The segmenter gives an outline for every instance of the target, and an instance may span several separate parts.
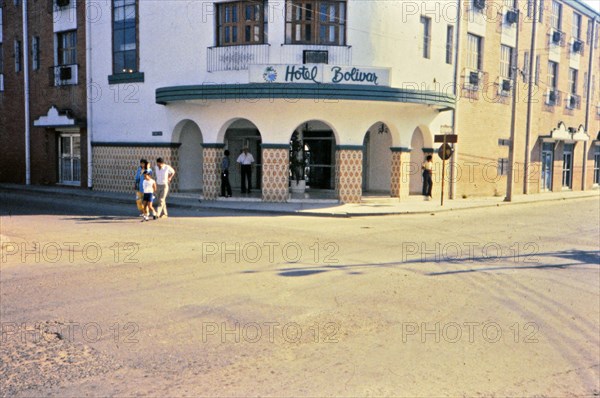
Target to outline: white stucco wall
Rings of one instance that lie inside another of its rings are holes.
[[[207,1],[139,1],[139,70],[145,74],[144,83],[108,84],[108,76],[112,74],[111,1],[90,2],[95,11],[91,34],[93,94],[92,103],[92,133],[94,142],[171,142],[173,128],[183,119],[193,119],[201,129],[203,142],[220,142],[218,135],[224,123],[237,117],[246,117],[260,128],[263,142],[286,142],[295,127],[306,120],[317,119],[336,121],[340,144],[362,145],[365,131],[378,120],[387,121],[394,132],[394,145],[409,146],[411,133],[417,125],[430,123],[437,115],[435,109],[422,105],[408,105],[378,102],[352,102],[333,104],[302,102],[302,106],[281,100],[256,102],[214,101],[207,106],[180,103],[163,106],[155,103],[155,90],[161,87],[210,83],[248,83],[248,71],[207,72],[207,48],[215,44],[214,4]],[[423,5],[432,2],[384,1],[347,1],[347,45],[351,46],[353,66],[388,67],[392,69],[392,87],[435,89],[434,80],[442,85],[452,81],[453,66],[445,64],[446,24],[452,20],[436,20],[434,7]],[[284,50],[284,1],[270,1],[271,19],[269,25],[270,63],[280,63]],[[422,58],[420,15],[432,16],[431,60]],[[153,136],[152,131],[163,131],[163,136]],[[410,131],[402,140],[400,130]]]

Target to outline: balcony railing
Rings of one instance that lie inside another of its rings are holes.
[[[295,44],[283,44],[281,50],[281,64],[304,64],[304,51],[327,51],[328,64],[338,65],[343,66],[352,65],[352,46],[337,46],[317,45]]]
[[[67,65],[59,65],[50,67],[50,85],[55,86],[74,85],[78,84],[78,64],[71,64]]]
[[[266,44],[262,45],[246,45],[234,46],[208,47],[207,52],[207,69],[209,72],[222,71],[228,71],[247,70],[249,65],[254,64],[265,64],[269,62],[269,51],[270,45]]]

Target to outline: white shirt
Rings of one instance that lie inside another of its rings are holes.
[[[237,162],[243,165],[251,165],[254,161],[252,154],[248,153],[246,154],[242,152],[237,159]]]
[[[157,166],[155,167],[155,171],[156,183],[159,185],[168,185],[169,181],[168,180],[168,175],[170,174],[174,174],[175,170],[170,166],[164,163],[162,169]]]
[[[153,189],[154,180],[150,179],[148,180],[144,179],[143,182],[143,193],[154,193],[154,187]]]

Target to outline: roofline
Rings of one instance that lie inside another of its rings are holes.
[[[563,2],[575,9],[581,12],[586,13],[586,15],[594,18],[600,20],[600,12],[594,9],[586,3],[585,3],[581,0],[563,0]]]

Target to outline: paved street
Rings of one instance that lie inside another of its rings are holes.
[[[443,213],[356,218],[297,217],[212,209],[170,209],[170,218],[141,223],[134,206],[96,200],[4,191],[0,193],[0,312],[2,335],[0,350],[0,396],[307,396],[377,396],[410,397],[456,396],[599,396],[600,388],[600,202],[595,198],[463,210]]]

